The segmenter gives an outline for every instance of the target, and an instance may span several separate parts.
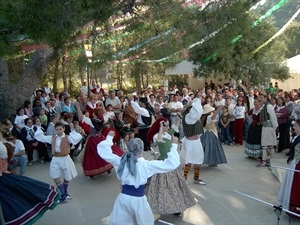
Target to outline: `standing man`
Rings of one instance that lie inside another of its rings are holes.
[[[139,103],[135,102],[133,96],[130,96],[129,100],[133,109],[137,115],[138,131],[138,137],[143,141],[144,145],[144,151],[146,151],[151,150],[149,141],[148,141],[146,137],[151,126],[152,122],[152,117],[149,109],[149,105],[148,100],[146,97],[142,97],[139,99]]]
[[[179,101],[179,97],[178,94],[174,94],[174,98],[172,102],[171,101],[169,105],[169,109],[171,116],[170,118],[171,122],[171,126],[175,125],[177,120],[178,114],[182,112],[183,106],[182,102]],[[179,142],[181,142],[183,138],[184,134],[183,133],[182,125],[180,123],[179,128]]]
[[[87,82],[85,81],[83,81],[82,88],[81,86],[80,91],[81,95],[87,96],[88,94],[88,89]]]
[[[203,112],[203,109],[201,104],[201,100],[199,98],[195,98],[187,107],[182,114],[183,120],[182,118],[183,131],[185,136],[183,139],[182,148],[182,155],[185,159],[184,174],[185,179],[187,180],[187,176],[192,163],[194,166],[194,175],[193,182],[197,184],[203,185],[207,184],[200,178],[200,171],[202,162],[203,164],[204,155],[203,148],[200,140],[200,136],[203,132],[203,127],[201,121],[200,123],[200,118]]]
[[[248,94],[245,97],[246,109],[246,113],[250,112],[250,110],[254,108],[254,100],[258,97],[254,95],[254,90],[255,89],[251,88],[248,90]],[[244,136],[245,140],[247,139],[249,127],[252,122],[251,121],[249,117],[246,117],[245,119],[244,132]]]
[[[262,134],[261,138],[262,154],[262,161],[258,162],[257,167],[264,166],[270,164],[270,159],[274,153],[274,148],[277,144],[276,130],[278,126],[277,119],[274,109],[272,105],[268,103],[266,94],[260,94],[259,96],[259,100],[262,106],[260,114],[260,122],[262,125]]]
[[[46,83],[44,87],[43,86],[43,91],[45,91],[46,95],[49,96],[49,95],[52,91],[50,87],[49,88],[49,83]]]

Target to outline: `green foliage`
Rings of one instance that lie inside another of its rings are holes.
[[[143,88],[147,83],[162,82],[164,78],[164,70],[172,64],[180,61],[184,58],[183,50],[188,48],[190,60],[201,66],[197,74],[202,76],[211,75],[230,77],[238,79],[243,77],[260,83],[260,76],[278,76],[285,77],[284,69],[271,70],[267,63],[278,63],[284,57],[275,57],[276,54],[267,54],[272,51],[271,44],[256,54],[250,53],[267,40],[276,32],[273,24],[264,22],[253,28],[253,22],[260,16],[250,13],[249,8],[258,0],[213,1],[203,10],[196,6],[183,7],[184,0],[146,0],[142,1],[126,0],[27,0],[1,0],[0,24],[4,29],[0,31],[0,57],[17,51],[18,46],[27,44],[44,43],[52,47],[58,52],[65,48],[69,57],[67,64],[69,72],[78,80],[80,68],[86,67],[87,60],[83,52],[83,43],[86,38],[93,44],[93,71],[102,70],[114,63],[122,63],[122,75],[126,81],[135,80],[137,75],[142,77],[141,84]],[[160,59],[166,57],[168,63],[141,63],[142,70],[136,70],[135,63],[142,62],[146,60]],[[113,65],[113,78],[119,78],[117,66]],[[203,60],[213,54],[217,56],[203,64]],[[191,45],[199,41],[203,42],[190,49]],[[49,77],[54,71],[51,64]],[[275,0],[272,4],[278,3]],[[85,25],[90,22],[90,26]]]
[[[288,77],[288,69],[281,65],[282,59],[276,55],[267,55],[272,43],[255,54],[252,52],[258,47],[270,38],[276,31],[271,23],[266,21],[253,27],[253,22],[257,20],[258,16],[252,14],[246,10],[248,6],[239,1],[236,1],[231,4],[221,6],[222,14],[218,14],[219,10],[216,6],[211,6],[210,13],[207,13],[207,20],[210,22],[202,24],[201,28],[205,26],[206,35],[213,32],[216,27],[219,27],[218,34],[210,38],[201,45],[194,48],[191,52],[190,57],[193,62],[199,65],[196,75],[205,77],[213,75],[217,77],[221,77],[239,79],[250,81],[257,84],[272,77],[280,77],[284,79]],[[211,18],[218,18],[213,20]]]

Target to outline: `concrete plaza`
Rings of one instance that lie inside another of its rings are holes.
[[[188,179],[188,183],[198,203],[184,212],[181,216],[167,215],[161,215],[159,219],[155,223],[155,225],[161,225],[165,222],[178,225],[270,225],[277,224],[277,216],[272,207],[241,195],[233,191],[236,190],[272,204],[276,204],[277,195],[279,190],[281,177],[284,171],[265,167],[255,168],[256,161],[245,157],[243,146],[230,146],[224,145],[224,149],[228,163],[213,167],[203,166],[201,172],[201,178],[207,182],[207,185],[198,185],[192,183],[193,171],[191,168]],[[69,191],[73,198],[66,203],[57,206],[54,210],[45,212],[45,215],[35,224],[46,225],[100,225],[105,223],[112,209],[115,199],[120,191],[119,182],[116,177],[114,170],[110,177],[107,173],[100,175],[95,179],[87,179],[83,174],[80,162],[76,161],[76,165],[78,172],[78,176],[70,182]],[[39,180],[53,184],[53,182],[49,176],[49,163],[43,164],[35,163],[32,167],[28,167],[26,175]],[[286,157],[283,152],[275,154],[272,164],[286,167]],[[298,220],[293,219],[289,221],[289,217],[282,211],[279,223],[283,225],[288,224],[299,224]],[[150,160],[154,158],[146,151],[144,157]],[[120,221],[120,225],[124,224]]]

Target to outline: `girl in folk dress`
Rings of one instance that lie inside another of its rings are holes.
[[[97,175],[107,172],[109,173],[113,166],[103,159],[97,154],[97,144],[104,140],[106,135],[111,128],[104,128],[103,109],[99,108],[95,108],[92,113],[92,119],[83,115],[80,109],[79,104],[77,104],[77,109],[79,120],[89,125],[90,127],[90,133],[86,142],[85,146],[83,159],[82,164],[84,175],[90,178],[92,178]],[[120,156],[124,155],[124,151],[114,144],[113,149],[114,153]],[[119,135],[115,134],[114,143],[119,139]],[[103,103],[100,103],[102,108],[104,107]]]
[[[235,116],[234,127],[234,133],[235,141],[236,145],[242,145],[243,143],[243,130],[245,122],[245,107],[243,98],[240,98],[240,96],[237,100],[237,104],[233,111],[233,115]]]
[[[180,213],[196,204],[193,195],[188,187],[180,169],[177,168],[173,171],[167,173],[155,174],[151,177],[147,185],[145,190],[145,194],[147,198],[153,213],[158,214],[171,214],[180,215]],[[175,126],[171,129],[169,129],[169,121],[165,118],[158,118],[151,127],[148,133],[147,138],[149,142],[155,143],[158,147],[160,155],[158,160],[164,160],[167,158],[167,154],[170,150],[172,143],[171,139],[175,132],[178,132],[178,127]],[[180,124],[180,117],[178,119],[178,120]]]
[[[253,158],[258,159],[262,157],[261,142],[261,138],[262,126],[260,122],[260,116],[261,106],[258,100],[254,99],[254,108],[250,110],[247,114],[247,116],[251,117],[252,122],[249,127],[248,134],[246,140],[245,149],[245,153],[249,158]]]
[[[285,149],[286,133],[287,119],[288,113],[288,109],[285,104],[284,99],[283,97],[278,97],[277,100],[277,104],[274,109],[277,118],[278,126],[279,140],[277,152],[279,153]]]
[[[203,106],[203,113],[201,117],[201,120],[205,129],[204,134],[200,137],[203,148],[204,154],[204,159],[203,164],[206,164],[212,166],[217,166],[217,164],[220,164],[227,163],[226,157],[221,143],[218,137],[217,130],[215,124],[217,120],[218,122],[218,115],[221,110],[224,107],[219,105],[216,111],[214,107],[212,107],[208,104],[207,104]]]

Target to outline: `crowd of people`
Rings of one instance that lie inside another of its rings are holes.
[[[33,96],[17,109],[17,113],[13,120],[3,119],[1,124],[8,130],[2,141],[11,155],[7,160],[7,170],[15,174],[19,166],[19,175],[24,175],[28,166],[34,166],[34,158],[41,163],[50,162],[50,175],[60,193],[57,203],[64,203],[73,198],[68,192],[69,182],[78,175],[73,161],[77,155],[82,156],[82,166],[84,175],[90,179],[115,168],[122,185],[122,192],[117,200],[108,224],[119,224],[115,221],[121,218],[130,223],[130,218],[125,211],[120,214],[121,204],[131,199],[126,196],[148,196],[138,201],[146,202],[148,198],[149,206],[138,210],[133,204],[128,206],[141,224],[146,220],[153,221],[151,211],[155,213],[180,215],[184,210],[194,205],[195,201],[186,182],[192,164],[194,171],[193,182],[202,185],[207,183],[199,176],[202,164],[214,167],[227,162],[223,146],[244,146],[246,156],[257,160],[256,167],[270,166],[272,156],[276,153],[280,154],[285,149],[291,149],[286,153],[289,162],[293,162],[293,168],[298,168],[298,143],[300,111],[300,90],[294,89],[288,92],[272,85],[266,90],[260,91],[252,87],[247,87],[240,83],[235,87],[229,84],[215,86],[212,82],[197,90],[192,90],[186,84],[180,91],[175,83],[169,90],[163,85],[155,90],[150,84],[141,94],[135,92],[125,95],[122,90],[104,90],[93,80],[89,88],[84,84],[77,96],[71,96],[67,93],[53,93],[48,84],[34,92]],[[150,151],[154,155],[158,155],[156,162],[141,161],[142,151]],[[182,146],[180,154],[184,161],[183,171],[178,169],[177,146],[180,142]],[[286,207],[300,207],[299,197],[292,195],[293,202],[288,202]],[[167,186],[176,195],[164,192]],[[289,186],[293,186],[291,179],[300,179],[294,175],[289,181]],[[153,151],[152,145],[158,146],[159,153]],[[285,199],[290,199],[286,191],[282,191]]]

